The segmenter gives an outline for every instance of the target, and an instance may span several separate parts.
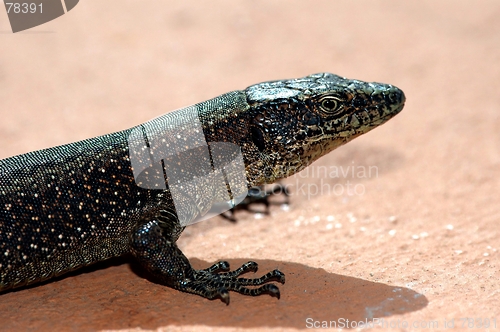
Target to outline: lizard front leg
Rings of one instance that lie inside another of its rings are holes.
[[[175,213],[170,210],[161,210],[153,220],[145,220],[138,225],[132,235],[131,244],[132,252],[142,266],[161,282],[175,289],[182,291],[199,295],[209,299],[221,298],[224,303],[229,304],[229,291],[234,291],[246,295],[255,296],[267,293],[278,298],[280,297],[279,288],[269,281],[277,281],[284,284],[285,280],[284,274],[276,269],[259,278],[249,279],[239,277],[240,275],[251,271],[256,272],[258,268],[257,263],[251,261],[244,264],[236,270],[229,272],[229,262],[221,261],[206,269],[198,270],[193,269],[188,259],[175,244],[183,229]],[[246,286],[261,286],[256,288],[250,288]]]

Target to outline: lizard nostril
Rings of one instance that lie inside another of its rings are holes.
[[[396,93],[392,92],[394,91],[389,91],[388,93],[384,94],[384,99],[386,103],[386,104],[391,105],[397,103],[398,103],[398,99]]]

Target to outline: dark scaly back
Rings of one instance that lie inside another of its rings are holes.
[[[147,201],[148,191],[142,191],[135,186],[128,158],[127,131],[124,131],[53,148],[33,152],[5,159],[0,162],[0,287],[19,285],[49,278],[53,275],[106,258],[122,254],[127,251],[128,235],[134,225],[123,221],[136,218],[136,210],[140,209],[140,202]]]

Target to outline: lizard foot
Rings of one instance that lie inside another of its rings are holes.
[[[267,187],[263,185],[250,188],[247,195],[243,201],[235,207],[226,212],[221,214],[222,217],[232,222],[236,222],[236,218],[234,216],[236,210],[246,210],[252,212],[251,206],[258,204],[264,204],[265,207],[264,214],[269,215],[269,206],[276,203],[269,200],[270,197],[280,194],[284,195],[284,201],[278,204],[282,204],[289,205],[289,197],[290,195],[286,186],[278,182],[271,186],[267,186]]]
[[[276,281],[284,285],[285,281],[285,275],[280,271],[276,269],[259,278],[240,278],[239,276],[248,272],[256,272],[258,269],[258,263],[251,261],[247,262],[237,269],[233,271],[229,271],[229,263],[225,261],[221,261],[206,269],[200,270],[193,270],[193,280],[185,280],[181,282],[178,289],[183,291],[200,295],[209,299],[219,298],[228,305],[229,303],[229,291],[234,291],[244,295],[255,296],[263,294],[268,294],[274,297],[280,298],[280,292],[278,286],[267,282]],[[246,286],[261,286],[257,288],[249,288]]]

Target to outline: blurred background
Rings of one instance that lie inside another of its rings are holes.
[[[179,243],[188,257],[201,260],[200,268],[219,259],[264,260],[261,270],[281,268],[288,276],[279,301],[265,297],[254,299],[233,294],[230,306],[173,291],[137,276],[127,264],[105,267],[87,274],[79,274],[46,285],[0,296],[0,317],[5,329],[22,329],[29,325],[38,329],[69,328],[109,329],[114,328],[201,328],[305,328],[307,317],[331,320],[349,316],[356,319],[383,317],[388,320],[439,321],[469,317],[485,319],[500,316],[498,249],[500,245],[498,200],[500,196],[500,2],[489,0],[473,3],[464,0],[414,1],[383,0],[367,1],[144,1],[108,0],[104,1],[80,1],[70,12],[46,24],[13,34],[5,11],[0,7],[0,158],[126,129],[164,113],[263,81],[298,77],[326,71],[350,78],[396,84],[408,97],[404,111],[388,123],[321,159],[317,165],[346,167],[352,165],[376,166],[380,172],[373,178],[338,178],[300,177],[301,183],[333,185],[351,180],[365,188],[362,195],[298,192],[296,178],[288,180],[295,188],[288,212],[274,206],[270,216],[256,219],[253,214],[241,212],[235,225],[221,219],[189,227]],[[406,291],[395,304],[393,289]],[[318,291],[306,293],[313,283]],[[78,317],[88,317],[78,324]]]

